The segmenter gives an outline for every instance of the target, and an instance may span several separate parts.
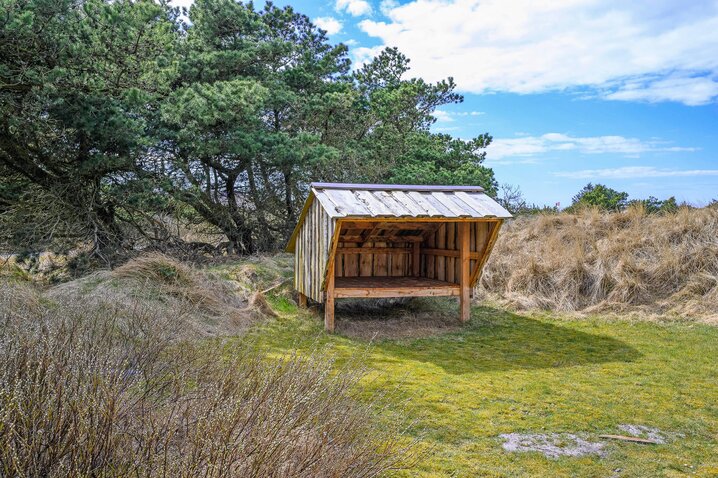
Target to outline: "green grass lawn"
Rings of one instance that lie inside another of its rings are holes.
[[[418,462],[412,470],[399,472],[400,476],[440,477],[509,476],[580,476],[599,477],[718,476],[718,328],[684,323],[657,323],[618,321],[599,318],[573,319],[518,315],[486,306],[472,308],[472,322],[464,327],[419,338],[365,340],[342,335],[342,320],[351,320],[350,313],[338,309],[338,335],[323,335],[318,312],[302,311],[285,299],[272,299],[280,315],[252,333],[260,345],[280,355],[294,349],[309,350],[319,344],[329,344],[339,361],[359,356],[371,371],[362,384],[368,393],[387,389],[396,410],[402,409],[412,421],[408,434],[418,438]],[[667,433],[670,441],[662,445],[644,445],[620,442],[606,442],[603,456],[548,458],[537,452],[520,453],[503,451],[501,433],[574,433],[590,441],[600,441],[598,434],[626,434],[617,428],[621,423],[655,427]],[[424,300],[441,312],[456,305],[447,299]],[[385,313],[388,318],[395,312],[390,307]]]

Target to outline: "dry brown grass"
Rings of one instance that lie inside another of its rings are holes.
[[[648,215],[641,207],[634,207],[623,213],[609,214],[587,209],[576,214],[542,215],[537,217],[517,219],[503,230],[481,280],[480,291],[519,308],[579,312],[636,312],[643,315],[674,316],[711,321],[718,319],[718,210],[714,208],[692,209],[682,208],[676,214]]]
[[[64,303],[78,300],[95,303],[111,302],[126,310],[132,310],[137,304],[162,310],[165,316],[176,318],[170,327],[178,337],[189,338],[239,334],[258,321],[272,315],[271,308],[261,306],[261,298],[251,301],[250,295],[233,283],[222,278],[217,274],[198,269],[159,253],[152,253],[132,260],[112,271],[99,271],[83,278],[50,288],[45,295],[55,301]],[[182,320],[186,317],[192,320]]]
[[[323,351],[273,361],[250,346],[237,346],[236,342],[188,340],[174,330],[195,320],[191,311],[181,315],[152,301],[97,297],[97,289],[55,303],[28,286],[4,284],[0,287],[0,455],[0,476],[118,476],[293,477],[372,477],[397,467],[403,453],[400,428],[376,422],[378,402],[357,399],[357,382],[363,375],[357,368],[337,368]]]
[[[233,305],[229,299],[234,295],[234,290],[226,283],[211,275],[202,272],[161,253],[150,253],[131,260],[111,272],[112,277],[120,279],[127,279],[142,283],[150,287],[160,287],[163,293],[183,299],[197,307],[216,313],[225,310],[228,306]]]

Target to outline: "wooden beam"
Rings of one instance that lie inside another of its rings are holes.
[[[363,239],[361,235],[340,235],[339,240],[339,242],[349,242],[353,243],[362,241]]]
[[[423,236],[409,235],[398,235],[396,236],[391,236],[386,240],[393,242],[423,242]]]
[[[329,272],[331,271],[331,276],[334,277],[334,264],[336,256],[336,250],[338,246],[339,240],[339,233],[342,227],[341,220],[336,220],[335,225],[334,232],[332,238],[331,246],[329,250],[328,262],[324,272],[324,275],[320,289],[321,290],[326,290],[326,288],[328,281]]]
[[[460,276],[459,280],[460,290],[460,320],[464,323],[469,321],[470,317],[470,291],[471,287],[470,280],[470,223],[460,223],[458,226],[458,237],[460,257]]]
[[[338,247],[337,250],[337,254],[354,254],[358,253],[379,254],[408,254],[412,252],[411,248],[401,247]]]
[[[434,223],[426,223],[422,222],[405,222],[407,223],[399,222],[394,222],[386,226],[386,228],[398,231],[407,230],[425,230],[434,227]]]
[[[481,257],[477,263],[473,272],[472,271],[471,283],[472,289],[477,283],[481,276],[485,264],[489,257],[497,239],[499,231],[504,220],[497,220],[499,221],[494,221],[495,223],[490,233],[490,237]]]
[[[399,222],[383,223],[371,222],[363,223],[354,221],[348,222],[343,221],[340,240],[342,242],[406,242],[423,241],[427,232],[433,232],[443,223],[421,222]],[[403,231],[415,231],[420,231],[414,235],[399,235],[398,232]],[[366,227],[361,225],[366,223]]]
[[[310,207],[314,199],[314,195],[311,191],[303,207],[294,229],[287,244],[285,248],[285,252],[295,252],[296,238],[300,231],[303,224],[304,219],[307,214]]]
[[[422,253],[429,255],[447,257],[451,257],[460,258],[460,251],[458,250],[439,249],[433,248],[423,248]],[[480,259],[480,254],[476,252],[469,252],[470,259]]]
[[[377,235],[373,235],[362,239],[364,243],[369,242],[423,242],[423,236],[409,236],[387,235],[381,236]],[[342,242],[358,242],[356,241],[351,241],[347,240]]]
[[[363,230],[368,228],[369,229],[373,228],[377,221],[373,220],[370,222],[358,222],[351,220],[343,220],[342,223],[343,227],[348,230],[351,229],[359,229]]]
[[[425,241],[428,236],[429,236],[435,233],[444,223],[448,222],[449,221],[445,221],[443,222],[429,223],[427,228],[425,229],[423,235],[422,233],[422,237]]]
[[[334,321],[335,297],[335,291],[334,284],[335,286],[334,268],[332,263],[329,270],[325,299],[325,311],[324,309],[325,316],[324,320],[325,324],[325,330],[330,333],[334,332],[335,325]]]
[[[307,296],[304,294],[300,292],[298,294],[298,306],[301,308],[306,308],[307,306]]]
[[[374,236],[382,226],[382,223],[376,223],[373,228],[369,229],[366,229],[366,234],[362,234],[362,244],[369,241],[366,239],[371,236]]]
[[[435,223],[450,223],[473,222],[495,222],[501,218],[493,217],[485,217],[481,218],[467,217],[457,217],[453,218],[441,216],[436,216],[432,217],[369,217],[365,218],[353,217],[349,220],[356,224],[361,223],[381,221],[382,224],[395,222],[416,223],[426,222]]]
[[[448,284],[444,286],[412,287],[378,288],[343,288],[335,289],[335,298],[381,298],[404,297],[428,297],[451,296],[459,296],[460,291],[458,286]]]
[[[412,273],[414,277],[420,277],[421,255],[421,243],[416,241],[413,245],[412,256]]]

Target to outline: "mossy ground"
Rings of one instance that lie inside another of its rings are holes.
[[[418,338],[390,339],[379,335],[372,341],[342,334],[342,321],[352,320],[352,310],[338,311],[338,334],[323,334],[318,312],[299,310],[287,296],[269,298],[280,316],[255,329],[250,338],[277,355],[329,344],[338,356],[337,364],[358,356],[370,371],[363,385],[368,393],[385,390],[392,401],[388,413],[401,409],[411,420],[407,439],[418,437],[418,463],[411,470],[399,472],[399,476],[441,477],[510,476],[566,476],[599,477],[718,476],[718,328],[687,323],[634,322],[600,318],[576,319],[546,315],[520,315],[488,306],[474,306],[470,325]],[[599,442],[598,434],[620,434],[619,424],[636,424],[659,428],[673,437],[664,445],[644,445],[607,441],[604,456],[548,458],[538,453],[510,453],[502,450],[500,433],[574,433]],[[456,306],[451,300],[424,300],[422,307],[436,307],[438,314]],[[396,312],[391,306],[383,312],[388,320]]]

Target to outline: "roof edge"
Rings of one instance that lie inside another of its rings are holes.
[[[354,189],[361,190],[400,190],[423,191],[461,191],[484,192],[484,188],[479,186],[463,186],[441,185],[412,185],[390,184],[367,184],[337,183],[313,182],[309,186],[318,189],[333,189],[350,190]]]
[[[310,191],[296,224],[294,229],[289,239],[285,248],[285,252],[294,253],[295,251],[296,239],[299,232],[310,207],[315,197],[313,190],[310,189]]]

